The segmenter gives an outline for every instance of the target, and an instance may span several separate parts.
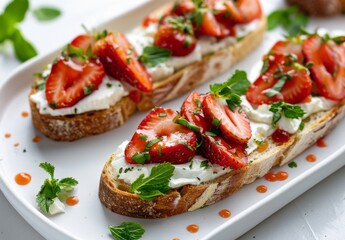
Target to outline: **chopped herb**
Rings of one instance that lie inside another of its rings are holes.
[[[287,118],[294,119],[302,118],[303,117],[305,113],[303,109],[299,106],[290,104],[285,102],[279,102],[271,104],[270,110],[273,113],[272,124],[274,127],[283,115]]]
[[[141,238],[145,232],[144,228],[139,224],[134,222],[123,222],[122,224],[115,226],[109,226],[109,229],[113,238],[116,240],[137,240]]]
[[[258,145],[264,145],[265,143],[265,141],[261,140],[254,139],[254,142]]]
[[[210,89],[213,94],[220,98],[225,99],[230,109],[233,111],[240,105],[241,101],[241,100],[240,96],[246,93],[249,87],[250,83],[248,79],[247,78],[246,72],[238,70],[236,70],[236,72],[225,82],[220,84],[218,83],[210,85]]]
[[[96,87],[94,84],[91,84],[89,85],[83,89],[84,93],[85,96],[91,94],[93,89]]]
[[[153,46],[149,46],[145,47],[142,54],[139,58],[139,62],[140,61],[146,65],[148,67],[154,67],[166,61],[170,58],[172,54],[170,50]]]
[[[147,140],[148,136],[143,134],[140,134],[139,138],[140,136],[140,139],[145,140]]]
[[[49,106],[52,108],[57,108],[57,104],[55,103],[49,103]]]
[[[203,168],[207,169],[212,167],[213,166],[209,165],[207,160],[205,160],[201,162],[200,167],[201,168]]]
[[[303,130],[305,126],[304,122],[302,121],[299,126],[299,130],[302,131],[303,131]]]
[[[208,136],[214,137],[218,135],[217,134],[213,132],[207,131],[204,133]]]
[[[145,145],[145,151],[149,151],[152,146],[161,141],[162,141],[162,138],[155,138],[155,139],[148,141]]]
[[[293,161],[291,162],[287,165],[291,168],[297,168],[297,163]]]
[[[181,117],[179,118],[174,122],[176,123],[186,127],[191,130],[195,132],[200,132],[200,127],[196,126],[196,125],[189,122],[185,119],[185,118]]]
[[[266,72],[268,70],[269,66],[269,56],[268,56],[264,59],[262,68],[260,73],[262,74]]]
[[[287,74],[282,72],[280,68],[279,67],[274,75],[274,78],[279,78],[277,82],[270,88],[265,91],[265,95],[269,96],[267,97],[272,97],[278,94],[280,94],[279,93],[285,84],[286,80],[291,80],[291,75]]]
[[[144,164],[146,160],[150,160],[151,157],[149,153],[147,152],[137,152],[133,155],[132,160],[133,160],[137,163],[140,164]]]
[[[193,162],[190,162],[189,167],[191,170],[193,167]]]
[[[306,68],[309,69],[312,67],[313,67],[314,63],[313,62],[309,62],[306,64]]]
[[[186,146],[189,150],[194,152],[196,150],[192,148],[189,144],[185,142],[181,142],[182,145]]]
[[[221,124],[221,120],[216,119],[218,118],[213,118],[212,123],[213,126],[215,127],[219,127]]]
[[[149,176],[145,178],[145,174],[141,174],[138,179],[131,184],[130,191],[139,195],[143,200],[147,200],[149,201],[158,196],[166,194],[170,190],[169,183],[174,171],[175,167],[170,163],[162,163],[152,168]]]
[[[158,156],[162,156],[162,149],[161,145],[158,145]]]
[[[194,99],[194,102],[197,108],[201,108],[201,101],[198,99]]]
[[[74,108],[74,114],[77,114],[78,110],[77,108]]]
[[[39,91],[43,91],[45,89],[46,81],[44,80],[37,80],[36,83],[36,85]]]
[[[200,181],[202,180],[198,177],[196,178]]]
[[[119,170],[120,175],[123,171],[123,168],[121,167]]]
[[[112,84],[110,83],[106,83],[106,86],[109,88],[113,87],[112,86]]]

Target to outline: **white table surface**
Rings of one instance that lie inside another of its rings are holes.
[[[242,236],[241,239],[345,239],[345,166],[302,195]],[[81,24],[102,22],[121,12],[136,6],[141,0],[132,1],[114,0],[99,0],[95,1],[75,0],[62,0],[58,1],[40,0],[30,0],[31,8],[43,5],[54,5],[60,8],[63,12],[62,16],[52,22],[37,22],[29,12],[24,22],[20,26],[25,35],[36,47],[40,55],[44,54],[66,43],[78,33],[82,32]],[[0,189],[0,240],[24,239],[29,240],[38,240],[43,239],[16,211],[6,199]],[[15,58],[10,48],[0,47],[0,81],[5,80],[9,75],[20,63]],[[309,25],[313,28],[318,26],[330,29],[345,29],[345,16],[328,19],[312,19]],[[269,12],[274,9],[283,5],[283,0],[268,1],[262,0],[265,12]],[[0,1],[0,11],[2,11],[9,0]],[[341,155],[339,161],[345,161],[345,155]]]

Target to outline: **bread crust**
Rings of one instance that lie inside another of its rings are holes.
[[[141,199],[135,194],[129,192],[129,186],[112,175],[113,169],[111,162],[117,158],[114,154],[109,158],[105,165],[100,178],[99,195],[100,200],[104,206],[116,213],[133,217],[146,218],[163,218],[186,212],[191,211],[213,204],[231,195],[238,190],[244,185],[252,182],[256,179],[264,176],[272,167],[285,164],[314,144],[317,140],[330,132],[345,115],[345,100],[344,100],[330,110],[317,113],[310,116],[305,122],[305,126],[304,130],[293,135],[288,142],[281,145],[276,145],[269,137],[270,148],[261,154],[255,151],[249,155],[250,164],[243,168],[231,172],[221,176],[211,181],[198,185],[187,185],[178,189],[174,189],[162,196],[157,197],[152,201],[146,201]]]
[[[29,101],[31,112],[32,121],[34,126],[47,137],[57,141],[73,141],[88,136],[99,134],[108,131],[121,125],[136,111],[136,104],[128,97],[124,97],[114,105],[107,109],[95,111],[91,111],[79,114],[62,116],[54,116],[46,114],[40,114],[39,110],[34,102],[30,98],[30,96],[38,91],[33,84],[31,93],[29,95]]]
[[[150,109],[185,93],[221,74],[228,70],[247,55],[261,43],[266,29],[266,16],[262,15],[255,30],[251,32],[238,42],[235,44],[219,51],[203,57],[202,61],[191,64],[173,74],[173,75],[161,81],[155,82],[153,85],[153,91],[154,92],[142,95],[142,99],[137,106],[140,111],[145,111]]]

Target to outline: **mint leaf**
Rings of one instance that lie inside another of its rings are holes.
[[[272,124],[274,127],[283,115],[287,118],[294,119],[302,118],[303,117],[305,113],[303,109],[299,106],[298,105],[294,105],[284,102],[279,102],[271,104],[270,110],[273,113]]]
[[[22,22],[24,19],[27,11],[29,7],[29,1],[27,0],[14,0],[8,4],[5,9],[4,14],[11,17],[11,19],[17,23]]]
[[[146,65],[148,67],[154,67],[166,61],[170,58],[172,54],[170,50],[153,46],[149,46],[145,47],[142,54],[139,58],[139,62],[140,61]]]
[[[72,190],[78,183],[78,181],[71,177],[66,177],[68,178],[64,178],[59,181],[58,184],[61,188],[62,189],[68,191]]]
[[[15,29],[15,30],[11,38],[14,48],[16,56],[19,60],[23,62],[37,55],[37,52],[33,46],[30,42],[26,40],[22,34],[19,29]]]
[[[51,177],[51,179],[54,179],[54,175],[55,167],[51,164],[47,162],[43,163],[42,163],[38,166],[41,168],[45,170]]]
[[[109,229],[113,238],[116,240],[136,240],[140,239],[145,232],[144,228],[139,224],[134,222],[123,222],[122,224],[115,226],[109,226]]]
[[[171,177],[172,177],[175,167],[170,163],[162,163],[152,168],[150,175],[144,179],[145,175],[144,174],[140,175],[139,178],[132,183],[130,188],[131,192],[138,193],[139,197],[145,200],[151,200],[155,197],[166,193],[170,190],[169,183]]]
[[[43,6],[45,7],[40,7],[33,10],[33,13],[37,20],[42,21],[49,21],[54,19],[60,16],[61,15],[61,11],[58,8],[49,6]]]
[[[14,20],[8,15],[3,14],[1,15],[0,16],[0,24],[1,28],[0,35],[0,43],[1,43],[8,39],[13,33],[16,28],[15,25],[16,25]]]
[[[140,164],[144,164],[146,160],[150,160],[151,157],[149,153],[147,152],[138,152],[134,154],[132,158],[132,161],[133,159],[136,163]]]
[[[210,85],[210,89],[213,94],[220,98],[225,99],[230,109],[233,111],[240,105],[241,101],[241,100],[240,96],[246,93],[249,87],[250,83],[247,77],[246,72],[238,70],[236,70],[234,74],[225,82],[221,84],[218,84],[218,83]]]

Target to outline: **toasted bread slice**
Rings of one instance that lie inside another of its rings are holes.
[[[134,113],[137,108],[142,111],[148,110],[164,102],[177,97],[199,85],[230,69],[236,63],[246,56],[252,50],[259,45],[263,38],[266,27],[266,17],[262,16],[257,25],[257,28],[251,32],[238,42],[233,45],[219,51],[206,56],[200,61],[187,66],[179,70],[169,77],[160,81],[154,83],[153,92],[142,96],[141,101],[137,104],[128,97],[124,97],[114,105],[107,109],[66,116],[58,116],[44,115],[40,114],[35,104],[30,98],[31,95],[38,91],[36,84],[33,84],[29,97],[30,106],[32,114],[32,119],[35,127],[49,138],[59,141],[73,141],[88,136],[103,133],[121,125]]]
[[[264,152],[259,153],[255,151],[249,155],[250,164],[243,168],[232,171],[213,180],[199,185],[186,185],[177,189],[173,189],[167,194],[157,197],[152,201],[146,201],[141,199],[135,194],[129,191],[130,186],[117,178],[114,174],[112,161],[116,161],[116,157],[114,153],[106,163],[100,178],[99,195],[100,200],[104,206],[116,213],[133,217],[146,218],[163,218],[186,212],[195,210],[215,203],[229,196],[238,190],[244,185],[252,182],[256,179],[264,176],[273,166],[282,165],[287,163],[313,144],[320,138],[329,133],[345,115],[345,99],[328,111],[324,111],[316,113],[304,120],[305,126],[303,130],[291,136],[289,141],[281,145],[277,145],[268,137],[270,147]]]

